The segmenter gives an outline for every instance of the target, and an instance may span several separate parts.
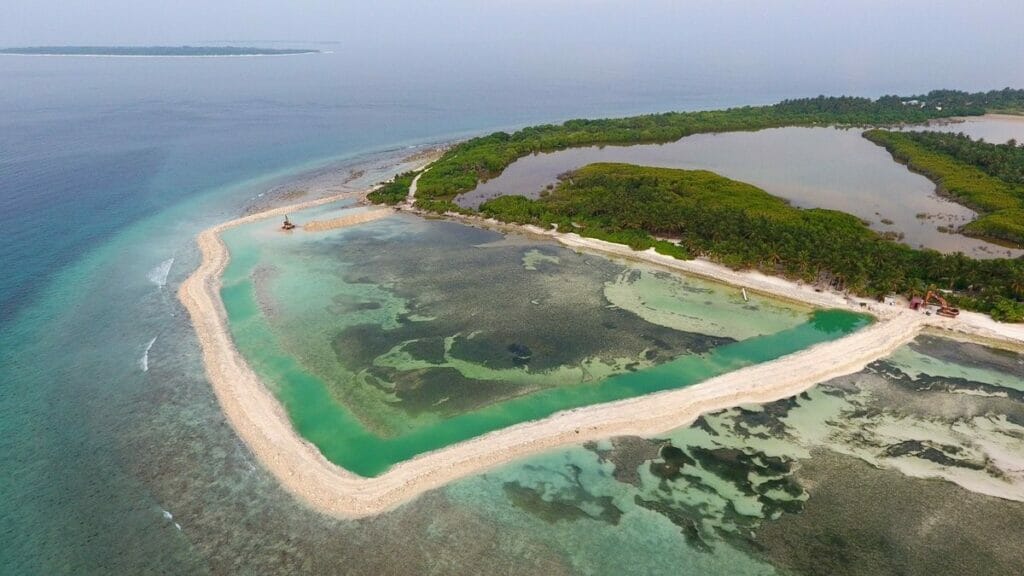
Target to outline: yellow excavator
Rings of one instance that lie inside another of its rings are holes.
[[[915,297],[911,302],[912,309],[919,309],[922,305],[926,307],[930,305],[934,305],[938,307],[937,314],[945,317],[954,318],[959,315],[960,310],[949,305],[945,299],[934,291],[928,291],[924,299]]]

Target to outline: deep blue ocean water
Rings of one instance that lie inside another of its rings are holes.
[[[0,574],[177,573],[372,572],[382,554],[406,554],[412,567],[438,545],[458,546],[472,542],[473,530],[424,533],[400,544],[403,522],[434,516],[447,505],[442,496],[429,496],[393,515],[370,522],[348,523],[323,518],[294,503],[255,463],[224,420],[203,375],[197,344],[174,292],[198,261],[192,239],[200,229],[239,214],[260,192],[306,170],[330,165],[347,167],[401,153],[409,146],[544,121],[772,102],[785,97],[829,93],[877,94],[877,87],[848,82],[819,85],[812,80],[691,76],[649,78],[632,70],[630,83],[496,74],[479,77],[349,73],[345,59],[329,54],[299,57],[219,59],[0,58],[0,357]],[[902,78],[892,91],[927,90],[930,78]]]

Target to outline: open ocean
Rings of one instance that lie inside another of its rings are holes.
[[[521,571],[537,571],[545,554],[537,550],[476,550],[488,533],[480,518],[460,523],[459,507],[435,493],[393,515],[363,522],[341,522],[322,517],[298,505],[259,467],[225,422],[203,373],[198,345],[174,291],[199,261],[193,239],[202,228],[238,215],[266,190],[313,169],[332,167],[345,170],[403,155],[408,147],[500,129],[563,119],[768,103],[787,97],[833,93],[877,95],[884,90],[850,80],[822,85],[807,80],[692,76],[657,78],[632,70],[629,82],[500,75],[427,79],[421,75],[348,73],[345,57],[325,54],[284,58],[150,59],[0,57],[0,348],[0,574],[159,574],[413,571],[426,565],[443,574],[478,563],[525,558]],[[934,78],[901,77],[887,92],[928,90]],[[998,86],[947,86],[974,90]]]

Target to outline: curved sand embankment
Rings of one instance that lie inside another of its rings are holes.
[[[731,372],[691,387],[558,413],[546,419],[520,424],[419,456],[397,465],[381,476],[363,479],[327,461],[317,449],[295,432],[282,406],[263,384],[234,347],[227,330],[226,315],[219,297],[220,275],[228,261],[228,251],[218,235],[225,224],[202,232],[198,242],[204,258],[198,270],[182,285],[178,295],[190,313],[203,350],[206,371],[228,420],[262,463],[275,475],[285,488],[319,510],[342,517],[360,517],[384,512],[419,494],[452,481],[522,457],[558,447],[625,434],[650,436],[689,424],[702,413],[750,402],[767,402],[796,394],[821,381],[856,372],[914,338],[924,324],[920,316],[902,315],[875,324],[841,340],[824,343],[780,359]]]
[[[205,230],[197,237],[203,260],[198,268],[180,287],[179,298],[189,312],[202,349],[207,375],[229,422],[266,468],[292,493],[320,511],[342,517],[361,517],[382,513],[426,491],[523,457],[561,447],[618,435],[650,436],[690,424],[699,414],[747,403],[769,402],[797,394],[820,382],[858,371],[916,337],[925,326],[955,327],[966,335],[976,334],[1002,342],[1016,338],[994,323],[939,319],[910,311],[875,304],[868,310],[881,318],[877,323],[842,339],[820,344],[772,361],[731,372],[690,387],[561,412],[541,420],[523,423],[430,452],[398,464],[376,478],[363,478],[334,465],[294,430],[284,409],[236,350],[229,334],[225,311],[220,297],[221,275],[229,260],[229,252],[219,236],[227,228],[338,200],[339,196],[281,208],[231,221]],[[736,272],[705,261],[679,261],[651,252],[634,253],[627,247],[575,236],[533,229],[529,232],[552,236],[566,245],[658,264],[770,294],[821,306],[859,308],[859,302],[760,274]],[[365,221],[354,216],[333,220],[333,228]],[[362,214],[387,215],[379,210]]]
[[[563,446],[624,434],[652,435],[688,424],[701,413],[749,402],[765,402],[795,394],[818,382],[862,369],[865,365],[912,339],[923,325],[919,317],[904,315],[877,324],[841,340],[822,344],[772,362],[736,371],[688,388],[559,413],[542,420],[517,425],[422,455],[397,465],[377,478],[361,478],[327,461],[314,446],[295,433],[284,409],[236,350],[228,333],[226,315],[219,295],[221,274],[230,257],[219,235],[225,228],[285,213],[281,208],[216,226],[201,233],[198,240],[203,259],[199,269],[181,285],[179,296],[192,318],[202,348],[207,374],[227,418],[260,460],[286,488],[319,510],[345,517],[367,516],[385,511],[421,493],[457,479],[524,456]]]
[[[368,222],[393,215],[394,211],[388,208],[380,208],[343,216],[337,218],[326,220],[315,220],[308,222],[302,226],[303,230],[312,232],[321,231],[346,227]]]

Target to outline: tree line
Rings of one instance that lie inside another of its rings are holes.
[[[1004,143],[990,143],[982,139],[974,139],[963,133],[958,133],[931,131],[908,131],[902,133],[910,140],[924,148],[945,154],[960,162],[972,165],[991,176],[1012,184],[1024,185],[1024,145],[1018,143],[1014,138]]]
[[[931,289],[951,290],[950,300],[964,308],[986,312],[999,321],[1024,321],[1024,261],[1007,259],[976,260],[960,254],[945,255],[930,249],[919,250],[881,237],[853,215],[831,210],[796,208],[756,187],[709,172],[643,167],[625,164],[592,164],[564,176],[559,185],[536,200],[511,195],[487,201],[479,208],[483,214],[508,222],[535,224],[627,244],[636,249],[653,248],[681,259],[699,255],[737,269],[755,269],[811,283],[824,283],[843,290],[878,298],[889,293],[922,294]]]
[[[1024,149],[1012,141],[1002,144],[994,144],[972,139],[962,134],[868,130],[864,137],[886,148],[896,160],[935,182],[938,192],[980,213],[980,217],[962,227],[960,233],[1006,243],[1019,247],[1024,246]]]
[[[416,171],[408,171],[397,175],[390,181],[382,183],[376,190],[368,194],[367,198],[372,202],[379,204],[396,205],[406,200],[411,185],[417,173]]]
[[[769,106],[750,106],[711,111],[662,113],[615,119],[579,120],[529,127],[513,133],[498,132],[461,143],[447,151],[419,181],[417,195],[417,207],[435,212],[462,211],[453,201],[457,195],[473,190],[480,181],[495,177],[518,158],[529,154],[590,145],[670,142],[691,134],[753,130],[786,126],[840,125],[851,126],[877,126],[924,122],[931,119],[959,116],[980,115],[993,110],[1024,110],[1024,90],[1008,89],[974,93],[940,90],[917,96],[885,96],[875,100],[857,97],[819,97],[787,100]]]

